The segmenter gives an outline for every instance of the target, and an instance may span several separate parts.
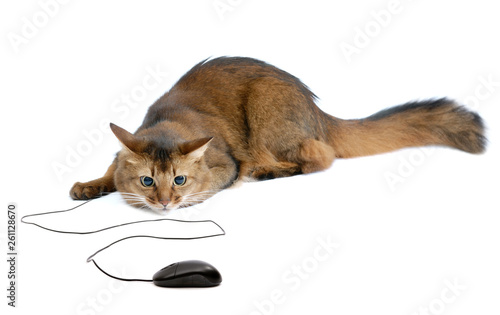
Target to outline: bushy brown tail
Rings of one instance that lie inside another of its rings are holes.
[[[383,110],[364,119],[352,120],[343,120],[331,117],[334,121],[330,128],[330,133],[337,158],[347,158],[377,154],[391,151],[407,147],[411,147],[431,145],[440,145],[453,147],[471,153],[480,153],[485,150],[486,140],[484,133],[484,126],[481,117],[448,99],[440,99],[418,102],[413,102]]]

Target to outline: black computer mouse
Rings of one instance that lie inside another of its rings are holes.
[[[153,277],[153,283],[158,286],[165,287],[210,287],[220,285],[222,278],[218,270],[210,264],[203,261],[195,260],[188,260],[190,261],[185,261],[174,263],[156,272]]]

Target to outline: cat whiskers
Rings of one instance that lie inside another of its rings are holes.
[[[173,208],[183,208],[187,207],[203,202],[218,192],[220,190],[206,190],[208,191],[203,191],[190,194],[184,195],[178,205]],[[129,205],[137,207],[141,209],[152,209],[155,208],[148,204],[147,200],[145,196],[133,193],[125,192],[120,192],[123,199],[126,200]],[[156,210],[160,210],[159,208]]]
[[[211,197],[219,191],[217,190],[206,190],[208,191],[204,191],[185,195],[182,197],[182,201],[180,202],[179,207],[184,207],[191,206],[195,204],[200,203],[206,200]]]
[[[203,191],[190,194],[184,195],[184,197],[189,197],[199,195],[203,195],[208,194],[212,195],[218,192],[220,190],[205,190],[207,191]]]
[[[121,192],[122,197],[127,201],[127,203],[133,206],[143,205],[139,208],[148,207],[147,202],[146,204],[146,199],[145,197],[138,194],[123,192]]]

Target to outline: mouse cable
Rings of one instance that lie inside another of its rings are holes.
[[[21,217],[21,222],[26,224],[33,225],[45,230],[57,233],[66,234],[83,235],[92,234],[124,226],[135,224],[152,222],[167,221],[186,223],[211,223],[217,226],[221,231],[221,233],[192,237],[162,237],[147,235],[135,235],[122,238],[100,249],[87,258],[87,262],[93,262],[97,269],[109,277],[120,281],[151,282],[154,280],[144,279],[129,279],[117,277],[110,274],[103,270],[97,263],[93,257],[115,244],[122,241],[133,238],[150,238],[168,240],[194,240],[222,236],[226,234],[224,229],[217,223],[211,220],[184,220],[167,218],[159,219],[144,220],[128,222],[91,231],[82,232],[64,231],[48,228],[33,222],[26,221],[25,219],[31,217],[68,212],[76,209],[92,201],[93,199],[82,203],[72,208],[64,210],[46,212],[27,215]]]

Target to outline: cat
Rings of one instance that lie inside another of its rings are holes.
[[[176,84],[150,107],[142,124],[134,134],[110,123],[111,129],[123,146],[103,177],[84,183],[76,182],[70,190],[72,199],[90,199],[118,190],[129,204],[162,212],[193,205],[202,202],[215,194],[244,180],[263,180],[321,171],[330,167],[335,158],[349,158],[383,153],[407,147],[438,145],[453,147],[471,153],[482,153],[485,149],[484,125],[480,116],[445,98],[411,102],[383,110],[364,119],[344,120],[326,114],[315,105],[316,96],[298,78],[265,62],[250,58],[238,57],[221,57],[202,61],[182,76]]]

